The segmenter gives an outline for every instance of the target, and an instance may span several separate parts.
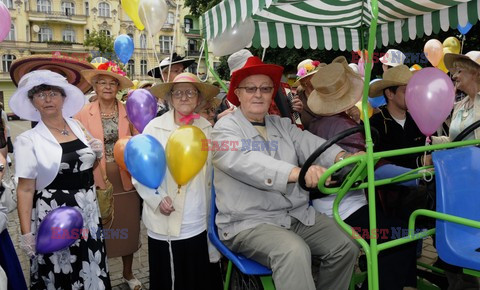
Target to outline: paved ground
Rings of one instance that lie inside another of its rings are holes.
[[[148,248],[146,230],[142,223],[141,237],[142,247],[134,256],[133,270],[135,276],[145,285],[144,289],[148,289],[148,275],[149,271],[148,264]],[[20,227],[17,213],[15,211],[9,214],[9,224],[8,229],[21,263],[24,273],[28,285],[29,275],[29,261],[23,253],[18,247],[18,236]],[[110,275],[113,289],[129,289],[127,284],[123,282],[122,273],[122,263],[121,258],[109,259]],[[431,238],[429,238],[424,241],[422,256],[419,261],[429,264],[433,264],[437,257],[436,251],[432,245]],[[10,123],[12,138],[31,127],[30,126],[30,122],[22,121],[11,121]]]

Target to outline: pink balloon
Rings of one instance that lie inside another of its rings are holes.
[[[449,115],[454,106],[455,92],[454,86],[450,78],[443,71],[431,67],[424,68],[413,75],[406,88],[405,97],[406,105],[409,112],[422,133],[427,136],[430,136],[439,128]]]
[[[2,1],[0,1],[0,20],[1,18],[0,25],[0,42],[2,42],[8,35],[10,31],[11,25],[11,17],[8,9]]]

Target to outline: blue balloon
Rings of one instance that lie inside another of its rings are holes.
[[[459,23],[457,27],[457,28],[462,35],[463,35],[467,34],[472,27],[472,24],[468,22],[467,22],[465,26],[461,27]]]
[[[131,37],[127,35],[123,34],[116,37],[114,44],[114,48],[115,52],[122,63],[126,64],[130,59],[133,53],[134,49],[134,43]]]
[[[128,170],[132,176],[142,184],[153,189],[157,189],[162,182],[166,171],[166,161],[164,149],[160,142],[151,135],[140,134],[131,138],[126,144],[124,152],[124,159]]]
[[[382,95],[383,96],[373,97],[375,98],[368,97],[368,101],[370,104],[372,108],[377,108],[381,106],[386,104],[386,101],[384,96]],[[376,82],[382,80],[380,79],[375,79],[371,81],[370,84],[371,85]]]

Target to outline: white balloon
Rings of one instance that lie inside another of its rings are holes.
[[[168,14],[168,8],[167,3],[163,0],[140,0],[138,14],[142,23],[143,23],[149,32],[152,36],[159,32],[162,28],[167,18]]]
[[[222,56],[231,54],[240,50],[244,48],[251,42],[255,32],[255,28],[253,20],[251,18],[247,18],[244,22],[238,23],[233,27],[226,30],[222,33],[219,33],[216,38],[211,41],[210,46],[212,53],[216,56]]]

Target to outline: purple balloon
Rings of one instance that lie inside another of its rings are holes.
[[[11,27],[11,17],[8,9],[2,1],[0,1],[0,19],[2,19],[0,22],[0,42],[2,42],[8,35],[10,31]]]
[[[442,70],[430,67],[424,68],[414,74],[408,83],[406,88],[405,97],[406,105],[409,112],[422,133],[426,136],[430,136],[439,128],[449,115],[454,106],[455,92],[454,86],[450,78]]]
[[[36,240],[36,249],[37,253],[44,254],[51,253],[68,247],[74,243],[82,235],[83,221],[82,214],[75,208],[67,206],[63,206],[55,209],[48,213],[42,221],[38,229]]]
[[[157,110],[157,101],[155,97],[147,90],[143,89],[137,89],[132,92],[128,98],[126,104],[127,114],[130,121],[140,133],[144,130],[145,126],[156,116]]]

